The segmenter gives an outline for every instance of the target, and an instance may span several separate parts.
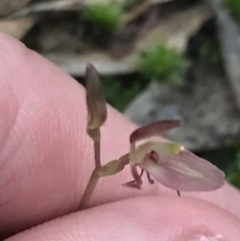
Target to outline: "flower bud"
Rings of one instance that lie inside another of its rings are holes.
[[[103,89],[100,80],[99,76],[96,70],[92,64],[88,64],[86,68],[86,98],[88,113],[88,120],[87,127],[88,131],[90,130],[94,130],[100,128],[104,123],[107,118],[107,109],[105,97]]]

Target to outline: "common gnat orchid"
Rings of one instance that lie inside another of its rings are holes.
[[[150,175],[151,176],[163,185],[174,190],[178,191],[210,191],[215,190],[224,185],[224,178],[225,176],[223,172],[211,163],[199,157],[184,149],[184,147],[176,143],[170,142],[154,142],[150,141],[138,146],[135,145],[136,141],[140,140],[161,134],[162,132],[178,126],[180,123],[174,120],[173,121],[167,120],[169,121],[160,121],[140,128],[133,132],[130,137],[131,148],[129,155],[129,163],[131,166],[131,170],[134,180],[123,185],[141,189],[142,182],[141,178],[143,171],[139,175],[137,171],[138,166],[148,174],[148,180]]]
[[[129,138],[130,144],[130,151],[118,159],[111,161],[104,165],[101,164],[101,156],[100,149],[101,134],[100,129],[107,118],[107,108],[104,94],[98,74],[95,68],[89,63],[86,69],[86,98],[88,114],[87,133],[93,141],[94,145],[94,151],[95,167],[91,175],[80,202],[79,209],[83,209],[88,207],[91,197],[99,179],[103,177],[114,175],[123,170],[126,165],[130,165],[133,180],[122,185],[138,189],[141,189],[142,183],[142,176],[144,172],[147,174],[148,182],[153,185],[154,180],[171,189],[176,190],[180,197],[180,191],[211,191],[220,188],[224,183],[224,173],[211,163],[193,154],[186,150],[178,143],[163,141],[152,141],[151,137],[160,135],[164,132],[180,126],[180,121],[176,120],[167,120],[159,121],[149,125],[139,128],[132,132]],[[140,175],[137,168],[141,169]],[[140,140],[142,142],[137,145]]]

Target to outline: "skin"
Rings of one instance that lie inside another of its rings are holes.
[[[97,186],[90,204],[90,208],[86,210],[75,212],[84,189],[94,164],[91,139],[85,134],[86,119],[85,94],[83,88],[73,79],[57,67],[23,45],[11,37],[0,33],[0,132],[0,240],[8,237],[8,241],[38,241],[46,240],[50,241],[105,240],[159,240],[163,241],[234,240],[240,240],[240,193],[228,184],[216,191],[207,193],[183,193],[181,198],[177,197],[176,192],[168,189],[157,183],[151,185],[144,179],[143,190],[139,191],[124,187],[121,184],[132,180],[129,167],[115,176],[101,179]],[[108,111],[108,119],[102,131],[102,159],[105,163],[116,158],[128,152],[129,146],[129,134],[137,127],[109,106]],[[25,230],[40,224],[35,229]]]

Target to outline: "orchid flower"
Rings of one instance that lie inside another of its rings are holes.
[[[154,179],[170,189],[175,189],[180,197],[180,191],[209,191],[219,189],[224,183],[224,173],[211,163],[193,154],[186,150],[179,144],[172,142],[158,142],[147,139],[154,136],[158,136],[164,132],[180,126],[180,121],[176,120],[171,120],[159,121],[154,123],[137,129],[130,136],[130,152],[115,160],[111,161],[104,165],[101,164],[101,153],[100,151],[101,133],[100,129],[107,119],[107,109],[105,97],[97,71],[92,64],[88,64],[86,70],[86,101],[88,113],[87,129],[87,133],[93,141],[95,167],[90,177],[79,204],[79,209],[83,209],[87,207],[91,197],[99,179],[102,177],[114,175],[123,170],[126,165],[130,165],[133,180],[122,185],[134,188],[141,189],[143,172],[146,172],[150,184],[154,184]],[[148,140],[143,143],[138,145],[136,143],[144,140]],[[137,168],[141,168],[141,173],[139,174]]]
[[[129,163],[131,166],[131,170],[134,180],[123,185],[140,189],[142,184],[141,178],[144,171],[146,172],[150,183],[153,183],[152,177],[166,187],[176,190],[180,196],[180,191],[210,191],[215,190],[223,186],[225,176],[223,172],[211,163],[195,155],[188,151],[182,146],[173,142],[160,142],[150,141],[140,145],[136,146],[137,141],[161,134],[162,132],[179,126],[181,122],[174,120],[170,120],[166,121],[160,121],[138,129],[131,134],[130,139],[131,146],[129,156]],[[138,174],[137,167],[140,167],[142,170],[141,174]]]

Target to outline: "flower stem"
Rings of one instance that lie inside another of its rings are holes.
[[[100,156],[101,158],[100,147],[100,138],[99,140],[95,140],[94,143],[94,148],[95,164],[95,168],[100,168],[101,166],[101,160]]]
[[[79,209],[79,210],[87,208],[88,205],[94,190],[100,177],[98,174],[98,172],[101,167],[101,161],[100,142],[100,138],[95,140],[94,141],[94,152],[95,164],[95,168],[92,173],[84,192],[80,202]]]
[[[87,208],[92,195],[95,188],[100,177],[99,177],[98,173],[98,169],[95,168],[92,173],[86,188],[82,197],[81,200],[79,207],[79,211],[80,210]]]

